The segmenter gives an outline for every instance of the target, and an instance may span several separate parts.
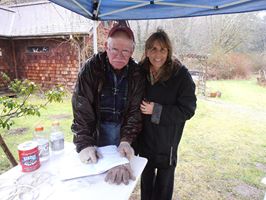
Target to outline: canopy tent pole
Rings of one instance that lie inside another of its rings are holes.
[[[94,22],[93,25],[93,51],[95,55],[98,51],[97,42],[97,32],[98,22],[96,21],[92,21]]]
[[[93,16],[91,12],[90,12],[85,8],[78,2],[75,0],[70,0],[74,3],[86,13],[91,17]]]
[[[245,3],[253,0],[239,0],[239,1],[226,4],[219,6],[219,8],[223,8],[236,5],[243,3]]]
[[[123,2],[130,2],[141,3],[139,4],[134,6],[126,7],[121,9],[106,13],[100,14],[99,17],[107,16],[113,14],[130,10],[145,6],[150,4],[159,5],[173,6],[180,7],[198,8],[202,8],[211,9],[215,10],[223,8],[240,4],[248,2],[253,0],[241,0],[231,3],[218,6],[219,5],[211,6],[195,4],[191,4],[173,3],[165,2],[162,0],[156,0],[148,2],[145,2],[137,0],[120,0]]]
[[[97,7],[96,11],[95,16],[98,17],[100,5],[101,5],[102,0],[100,0],[97,6]]]
[[[162,0],[156,0],[158,1],[153,1],[153,4],[160,5],[164,5],[180,7],[200,8],[215,9],[223,8],[239,4],[247,2],[252,0],[239,0],[239,1],[228,4],[223,5],[219,6],[210,6],[194,4],[190,4],[174,3],[163,2]],[[146,3],[141,2],[143,1],[133,0],[124,0],[122,1],[129,2],[133,2],[140,3],[139,5],[128,7],[114,11],[106,13],[99,15],[99,17],[110,15],[116,13],[123,12],[129,10],[135,9],[136,8],[145,6],[151,4],[150,2]]]
[[[160,5],[166,5],[179,7],[183,7],[196,8],[201,8],[214,9],[217,7],[215,6],[208,6],[204,5],[192,4],[186,4],[178,3],[174,3],[162,2],[160,1],[153,4]]]
[[[209,6],[196,4],[190,4],[178,3],[174,3],[164,2],[164,0],[153,0],[155,1],[150,1],[149,4],[164,5],[174,6],[179,7],[187,7],[204,8],[208,8],[212,9],[214,8],[216,9],[223,8],[240,4],[248,2],[253,0],[241,0],[234,2],[218,6],[218,5],[213,6]],[[143,3],[143,1],[139,0],[122,0],[120,1],[128,2]]]
[[[97,33],[98,21],[94,20],[93,23],[93,50],[94,54],[97,54],[98,52],[98,47],[97,42],[98,38],[97,37]],[[94,17],[98,18],[96,17],[98,17],[99,9],[101,4],[101,0],[99,2],[96,0],[95,3],[96,7],[97,5],[96,9],[93,10]]]
[[[151,4],[162,5],[167,5],[181,7],[191,7],[200,8],[215,9],[218,7],[216,6],[210,6],[189,4],[171,3],[164,2],[161,0],[154,0],[156,1],[152,1],[153,3]],[[144,2],[131,0],[122,0],[125,2],[132,2],[141,3],[139,4],[134,6],[126,7],[122,9],[116,10],[111,12],[100,14],[99,17],[101,17],[109,15],[116,13],[122,12],[134,9],[141,7],[147,6],[148,5],[152,3],[150,2]],[[251,1],[249,0],[240,0],[243,1]]]
[[[150,2],[147,3],[147,2],[143,3],[142,3],[138,5],[128,7],[121,9],[120,9],[110,12],[102,14],[99,15],[99,17],[110,15],[116,13],[123,12],[129,10],[135,9],[136,8],[143,7],[150,4]]]

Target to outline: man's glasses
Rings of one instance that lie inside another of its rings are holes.
[[[129,50],[123,49],[125,50],[120,51],[116,48],[110,47],[108,47],[112,55],[116,56],[120,54],[121,53],[123,57],[130,57],[132,52]]]

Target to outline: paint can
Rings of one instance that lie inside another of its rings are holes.
[[[40,167],[40,163],[38,146],[37,142],[31,141],[27,141],[19,145],[18,146],[19,160],[22,167],[22,172],[31,172],[39,168]]]

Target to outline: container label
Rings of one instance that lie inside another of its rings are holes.
[[[30,154],[32,155],[28,155],[23,157],[22,158],[21,162],[22,160],[22,165],[29,166],[35,165],[38,161],[38,156],[35,154]]]
[[[35,170],[39,168],[40,166],[39,153],[38,149],[37,144],[36,142],[28,141],[19,145],[18,148],[19,158],[23,173],[24,172],[30,172]]]

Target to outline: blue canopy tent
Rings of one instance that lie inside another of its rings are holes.
[[[139,20],[156,19],[177,18],[201,16],[223,14],[237,13],[266,10],[266,0],[155,0],[151,1],[147,0],[49,0],[57,4],[93,20]]]
[[[266,10],[266,0],[150,0],[82,0],[49,0],[55,3],[83,16],[95,21],[114,20],[136,20],[159,19],[180,18],[212,15],[236,13],[239,13],[255,11]],[[94,36],[94,48],[97,39]],[[93,35],[96,36],[96,29]]]

